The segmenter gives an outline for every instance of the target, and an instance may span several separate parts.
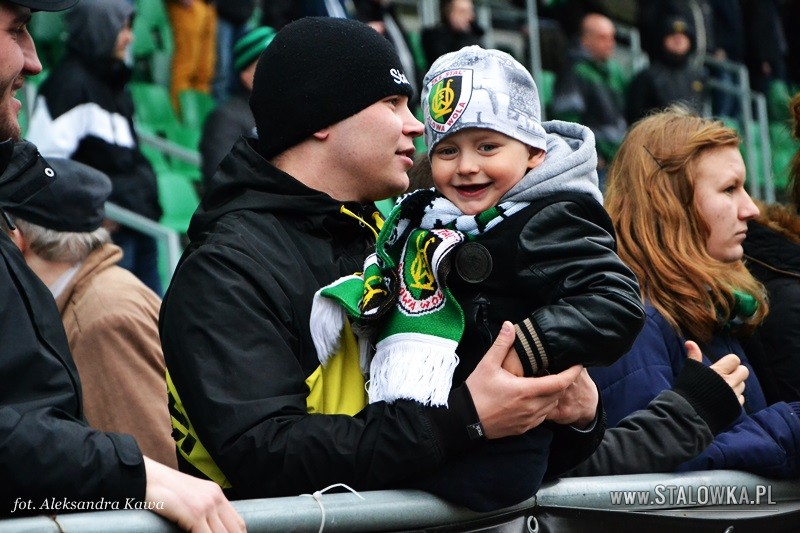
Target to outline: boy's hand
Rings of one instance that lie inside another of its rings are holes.
[[[486,437],[490,439],[521,434],[542,423],[547,416],[557,405],[564,392],[579,376],[582,367],[576,365],[560,373],[537,378],[516,377],[500,367],[513,347],[514,338],[514,328],[510,322],[505,322],[495,342],[466,380],[466,385],[472,397],[477,414],[484,428]]]
[[[519,377],[524,377],[524,370],[518,355],[513,345],[508,352],[501,365],[503,369],[512,374]]]
[[[547,419],[559,424],[571,425],[579,429],[583,429],[590,425],[595,419],[599,397],[597,387],[585,368],[580,365],[575,365],[580,367],[581,371],[577,378],[565,391],[554,410],[548,414]]]

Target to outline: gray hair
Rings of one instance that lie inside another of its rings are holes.
[[[91,232],[61,232],[49,229],[15,217],[11,217],[14,223],[27,240],[32,252],[46,261],[70,263],[74,265],[83,261],[96,249],[112,241],[110,235],[106,228],[101,227]]]

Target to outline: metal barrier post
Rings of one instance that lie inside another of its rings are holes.
[[[540,43],[540,33],[536,0],[527,0],[526,5],[526,13],[529,31],[528,41],[530,61],[530,70],[540,92],[543,85]],[[546,115],[545,106],[541,105],[540,114],[541,112],[541,121],[546,121]]]
[[[752,123],[753,117],[748,73],[743,64],[738,69],[740,93],[740,102],[743,125],[744,142],[746,150],[746,160],[747,168],[756,168],[754,133],[752,127]],[[751,180],[749,186],[750,194],[757,199],[761,198],[760,190],[757,184],[757,180]]]
[[[418,0],[417,4],[422,29],[428,27],[435,25],[439,19],[439,0]]]
[[[776,199],[773,175],[771,145],[769,134],[767,106],[766,97],[760,93],[752,93],[752,99],[755,104],[760,134],[761,164],[762,162],[761,174],[756,176],[751,176],[751,180],[758,182],[763,181],[763,198],[766,203],[774,203]]]
[[[107,202],[105,206],[106,215],[108,218],[142,233],[147,234],[163,244],[166,251],[170,275],[174,272],[182,253],[182,249],[178,232],[164,226],[156,222],[115,204]]]
[[[174,157],[184,162],[200,167],[201,165],[201,158],[200,153],[196,150],[192,150],[159,136],[140,131],[138,133],[140,144],[145,145],[152,146],[164,154],[170,156]]]
[[[728,61],[721,61],[705,55],[703,59],[705,64],[736,73],[738,80],[737,87],[733,88],[727,84],[712,80],[708,83],[710,87],[733,93],[739,97],[741,112],[741,129],[745,152],[744,156],[747,169],[753,172],[757,171],[756,150],[753,126],[753,116],[752,103],[754,96],[750,89],[747,69],[744,65]],[[752,179],[747,182],[748,191],[752,197],[758,199],[762,198],[761,190],[758,186],[758,180]],[[767,143],[767,152],[769,139],[767,134],[766,140],[762,137],[762,154],[763,152],[763,143]],[[759,120],[766,120],[766,116],[759,116]],[[770,174],[769,182],[772,189],[772,182]],[[766,123],[760,126],[766,130]]]
[[[476,18],[478,25],[484,29],[484,34],[482,40],[482,45],[484,48],[491,49],[496,48],[496,42],[492,18],[492,8],[488,3],[482,2],[477,5],[476,14]]]

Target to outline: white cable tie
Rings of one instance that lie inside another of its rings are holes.
[[[337,484],[330,485],[321,490],[316,491],[312,494],[301,494],[301,496],[311,496],[317,503],[321,512],[321,524],[318,533],[323,533],[326,517],[326,512],[322,500],[322,494],[333,488],[341,487],[348,490],[362,500],[366,500],[356,490],[343,483],[335,483]]]

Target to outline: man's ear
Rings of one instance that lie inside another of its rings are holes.
[[[544,161],[546,154],[544,150],[528,146],[529,158],[528,156],[527,167],[528,169],[532,169],[540,165]]]
[[[313,137],[318,140],[323,140],[327,139],[330,133],[330,129],[328,128],[323,128],[313,134]]]

